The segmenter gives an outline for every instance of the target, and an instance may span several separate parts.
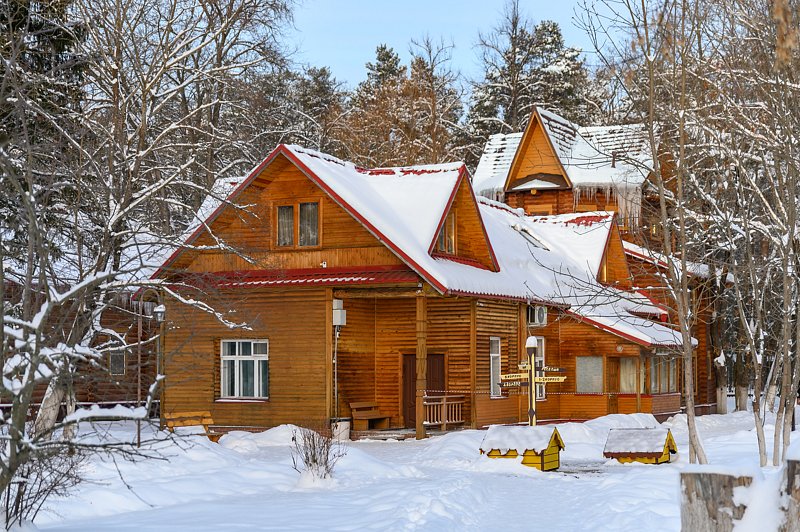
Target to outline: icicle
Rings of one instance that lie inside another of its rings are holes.
[[[641,186],[637,185],[610,183],[583,183],[573,186],[573,210],[577,210],[578,205],[584,200],[595,201],[595,195],[600,192],[610,199],[612,195],[618,207],[618,214],[621,221],[627,226],[633,228],[638,227],[638,225],[641,214],[642,193]]]

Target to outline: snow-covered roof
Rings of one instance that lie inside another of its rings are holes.
[[[537,108],[536,112],[541,120],[542,127],[550,139],[558,157],[573,187],[601,187],[614,186],[618,188],[640,187],[651,171],[651,154],[645,128],[642,124],[582,127],[542,108]]]
[[[473,176],[473,188],[477,194],[491,198],[495,192],[502,191],[510,168],[523,134],[517,133],[490,135]]]
[[[643,124],[600,126],[580,126],[550,111],[537,107],[534,116],[538,117],[544,132],[549,138],[573,188],[590,188],[615,187],[618,191],[629,188],[640,188],[651,171],[651,153],[646,130]],[[507,178],[524,133],[493,134],[487,142],[473,178],[474,188],[477,194],[490,197],[505,187]],[[513,185],[512,190],[517,191],[536,189],[558,188],[562,185],[539,179]]]
[[[479,449],[485,453],[495,449],[504,454],[513,448],[520,455],[526,450],[531,450],[540,453],[550,446],[551,441],[564,450],[564,444],[556,428],[552,426],[512,426],[494,425],[489,427]]]
[[[495,271],[431,254],[436,235],[461,183],[469,187],[465,165],[459,163],[393,168],[364,169],[334,157],[297,146],[280,145],[232,194],[226,202],[235,203],[237,195],[280,153],[294,162],[306,175],[390,249],[410,268],[443,294],[511,299],[569,307],[570,314],[596,326],[645,346],[682,344],[680,335],[671,328],[634,315],[663,313],[644,296],[603,286],[596,279],[613,222],[613,213],[586,213],[530,218],[524,212],[484,198],[475,198],[490,252],[496,265]],[[200,227],[209,226],[221,210],[219,206]],[[196,238],[197,230],[188,240]]]
[[[625,253],[630,256],[657,266],[663,268],[667,268],[669,263],[668,256],[658,252],[623,240],[623,245]],[[710,267],[706,264],[691,261],[687,261],[687,270],[690,275],[706,279],[710,278]],[[729,273],[726,278],[727,282],[733,283],[733,276]],[[680,264],[680,258],[673,258],[676,265]]]
[[[604,449],[604,456],[613,457],[608,455],[624,454],[625,455],[635,454],[642,455],[661,455],[671,433],[668,428],[657,427],[655,428],[615,428],[610,430],[608,436]],[[674,439],[671,443],[674,445]]]

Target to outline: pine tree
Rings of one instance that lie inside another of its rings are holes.
[[[407,68],[401,64],[397,52],[385,45],[379,45],[376,50],[376,62],[367,63],[367,79],[358,85],[349,103],[351,108],[347,122],[348,132],[342,142],[348,151],[347,158],[365,166],[383,166],[408,164],[408,155],[406,151],[408,144],[408,125],[412,115],[412,111],[403,93],[407,72]]]
[[[463,140],[469,153],[466,158],[469,165],[476,164],[485,143],[491,134],[520,132],[524,129],[535,106],[542,106],[579,123],[592,122],[595,117],[595,108],[586,101],[584,94],[588,73],[577,49],[566,46],[558,24],[549,20],[535,25],[521,13],[518,0],[507,3],[501,23],[490,33],[479,38],[483,68],[483,79],[474,84],[467,120],[467,134]]]

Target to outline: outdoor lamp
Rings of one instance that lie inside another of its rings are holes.
[[[159,304],[152,310],[153,316],[157,323],[163,323],[165,319],[166,308],[163,304]]]

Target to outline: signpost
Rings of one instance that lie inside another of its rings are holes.
[[[538,339],[532,336],[527,338],[526,347],[526,351],[527,359],[519,364],[518,369],[527,371],[524,373],[512,373],[500,375],[500,386],[504,388],[515,388],[528,387],[528,408],[529,426],[536,426],[535,394],[535,384],[556,383],[564,382],[567,376],[548,376],[543,374],[546,372],[565,372],[563,368],[544,366],[536,368],[535,363],[538,346]]]

